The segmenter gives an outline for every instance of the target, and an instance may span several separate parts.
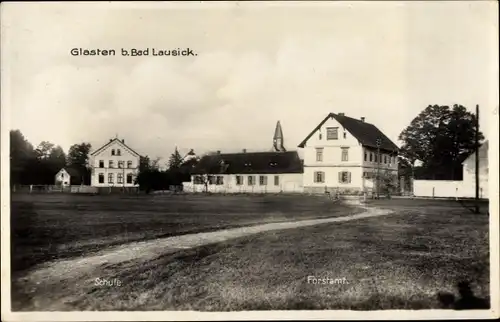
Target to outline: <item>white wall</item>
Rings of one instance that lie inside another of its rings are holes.
[[[475,198],[475,185],[465,181],[429,180],[414,180],[414,195],[418,197],[457,198]],[[480,184],[480,198],[488,198],[487,183],[485,184]]]
[[[471,154],[463,163],[463,181],[427,180],[414,180],[414,195],[420,197],[447,197],[470,198],[475,198],[475,154]],[[488,156],[488,144],[486,143],[480,147],[479,152],[479,192],[480,198],[488,198],[488,177],[489,173]]]
[[[341,164],[350,165],[360,165],[362,160],[361,157],[362,149],[357,139],[348,132],[344,130],[343,126],[333,118],[330,118],[310,137],[303,149],[304,164],[309,166],[330,165],[337,165]],[[327,140],[327,127],[338,127],[338,140]],[[341,147],[349,147],[349,161],[341,161]],[[316,148],[323,148],[323,161],[316,161]]]
[[[489,174],[488,155],[488,144],[482,145],[479,150],[479,183],[481,188],[483,188],[483,192],[487,195],[488,191],[488,178]],[[465,160],[463,164],[463,178],[464,184],[471,187],[475,187],[475,152]]]
[[[67,186],[71,185],[71,178],[70,176],[65,169],[61,169],[55,176],[55,183],[56,185],[60,184],[63,186]]]
[[[304,173],[303,178],[305,187],[311,187],[315,188],[322,187],[322,188],[326,187],[355,188],[360,188],[363,186],[362,169],[360,166],[356,167],[350,167],[332,166],[330,167],[304,167]],[[351,173],[351,183],[339,183],[339,172],[347,171]],[[315,182],[315,174],[318,170],[325,173],[324,183]]]
[[[362,157],[363,149],[358,140],[350,133],[338,122],[334,118],[330,118],[310,137],[303,149],[304,161],[304,165],[303,184],[306,189],[313,190],[323,189],[326,187],[340,187],[348,189],[353,188],[361,189],[363,182],[361,166],[363,161]],[[347,171],[351,173],[351,183],[339,183],[338,172]],[[327,127],[338,127],[338,139],[334,140],[327,140]],[[315,172],[325,172],[324,184],[315,182]],[[342,148],[348,148],[348,161],[342,161]],[[317,160],[317,148],[322,148],[323,156],[321,161]]]
[[[92,167],[91,186],[100,187],[137,187],[134,182],[138,172],[140,157],[130,151],[119,141],[114,141],[113,143],[95,155],[91,156],[90,161]],[[113,176],[113,184],[108,183],[108,176],[111,172]],[[120,149],[121,155],[112,155],[112,150],[116,150]],[[123,183],[118,183],[118,175],[119,173],[123,175]],[[104,183],[99,183],[99,174],[104,174]],[[127,183],[127,175],[132,173],[132,183]],[[124,168],[118,168],[118,161],[124,161]],[[109,164],[110,159],[114,162],[114,167],[110,169]],[[131,168],[127,168],[127,161],[132,161]],[[101,159],[104,163],[104,168],[99,167]]]
[[[303,181],[301,172],[297,174],[256,174],[252,175],[255,181],[255,185],[248,185],[248,174],[241,175],[243,178],[243,184],[239,185],[236,184],[236,175],[226,175],[228,174],[221,175],[223,178],[223,185],[208,185],[208,192],[219,193],[268,193],[291,192],[303,192]],[[185,192],[205,192],[205,184],[193,184],[194,177],[193,175],[190,182],[183,182],[183,188]],[[264,176],[267,177],[267,185],[260,185],[260,176]],[[274,177],[279,175],[279,185],[274,185]]]

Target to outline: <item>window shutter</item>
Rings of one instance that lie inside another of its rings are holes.
[[[351,174],[352,173],[348,172],[348,183],[351,183]]]
[[[340,172],[339,171],[338,176],[339,183],[342,183],[342,172]]]

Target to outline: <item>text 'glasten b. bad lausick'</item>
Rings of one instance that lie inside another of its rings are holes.
[[[71,49],[70,52],[72,56],[114,56],[118,55],[127,56],[197,56],[193,49],[188,47],[186,48],[164,49],[152,48],[139,49],[135,48],[121,48],[120,50],[110,49],[97,49],[75,48]]]

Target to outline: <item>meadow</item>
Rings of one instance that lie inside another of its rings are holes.
[[[43,262],[77,256],[84,256],[111,246],[150,239],[266,223],[338,216],[354,211],[350,206],[333,205],[330,200],[324,198],[299,195],[236,195],[230,196],[208,195],[98,195],[94,196],[56,193],[18,194],[11,195],[11,236],[12,272],[22,271]]]
[[[170,253],[158,253],[148,261],[129,260],[116,264],[103,265],[91,274],[65,284],[55,280],[43,289],[24,283],[22,278],[13,280],[13,310],[41,310],[52,305],[59,310],[190,310],[206,311],[350,309],[359,310],[448,308],[453,309],[483,309],[489,307],[489,219],[486,202],[481,204],[481,214],[473,214],[469,205],[451,201],[394,199],[369,201],[368,207],[391,209],[393,213],[385,216],[261,233]],[[38,201],[18,201],[17,210],[30,203],[36,208],[38,224],[29,226],[34,230],[53,229],[37,244],[47,248],[47,236],[65,236],[55,240],[60,245],[74,245],[75,239],[91,243],[94,248],[105,247],[116,241],[125,243],[135,238],[155,238],[159,236],[220,229],[229,226],[347,215],[365,210],[335,203],[323,197],[303,196],[207,196],[186,195],[180,196],[123,197],[72,197],[65,204],[56,196]],[[89,283],[96,275],[120,282],[120,287],[103,287]],[[332,280],[336,283],[320,283],[324,279]],[[95,202],[82,202],[94,198]]]

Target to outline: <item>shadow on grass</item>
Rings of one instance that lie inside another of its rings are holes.
[[[441,292],[437,294],[438,301],[439,301],[442,309],[467,310],[486,309],[490,309],[490,304],[488,300],[475,296],[470,286],[470,282],[466,281],[460,281],[457,285],[458,292],[460,296],[457,300],[452,293],[445,292]]]

